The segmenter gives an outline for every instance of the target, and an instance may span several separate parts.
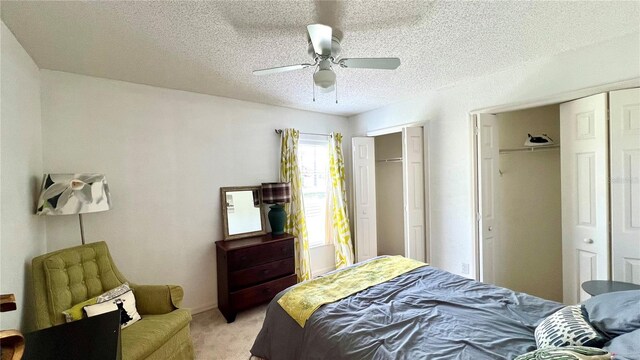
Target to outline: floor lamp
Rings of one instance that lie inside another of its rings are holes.
[[[111,202],[109,188],[104,174],[44,174],[43,180],[36,213],[38,215],[78,215],[79,219],[82,244],[85,244],[84,228],[82,214],[105,211],[111,209]]]

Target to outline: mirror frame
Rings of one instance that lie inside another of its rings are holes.
[[[239,239],[267,234],[265,216],[262,206],[263,207],[261,186],[247,186],[225,187],[220,188],[221,209],[223,221],[223,240],[232,240]],[[243,191],[254,191],[254,189],[258,191],[260,206],[260,214],[261,230],[257,231],[229,235],[228,218],[226,200],[226,192]]]

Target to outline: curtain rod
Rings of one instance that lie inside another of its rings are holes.
[[[300,134],[307,135],[324,136],[328,137],[332,137],[332,135],[330,134],[318,133],[314,133],[300,132]],[[283,131],[282,129],[275,129],[275,133],[279,135],[281,135]]]

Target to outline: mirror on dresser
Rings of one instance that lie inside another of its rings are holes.
[[[266,234],[265,219],[262,209],[261,186],[242,186],[240,187],[224,187],[220,188],[223,222],[224,240],[230,240]]]

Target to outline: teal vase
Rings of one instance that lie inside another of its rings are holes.
[[[284,234],[284,228],[287,216],[283,206],[279,204],[275,204],[270,206],[270,210],[268,214],[268,218],[270,223],[273,235],[280,235]]]

